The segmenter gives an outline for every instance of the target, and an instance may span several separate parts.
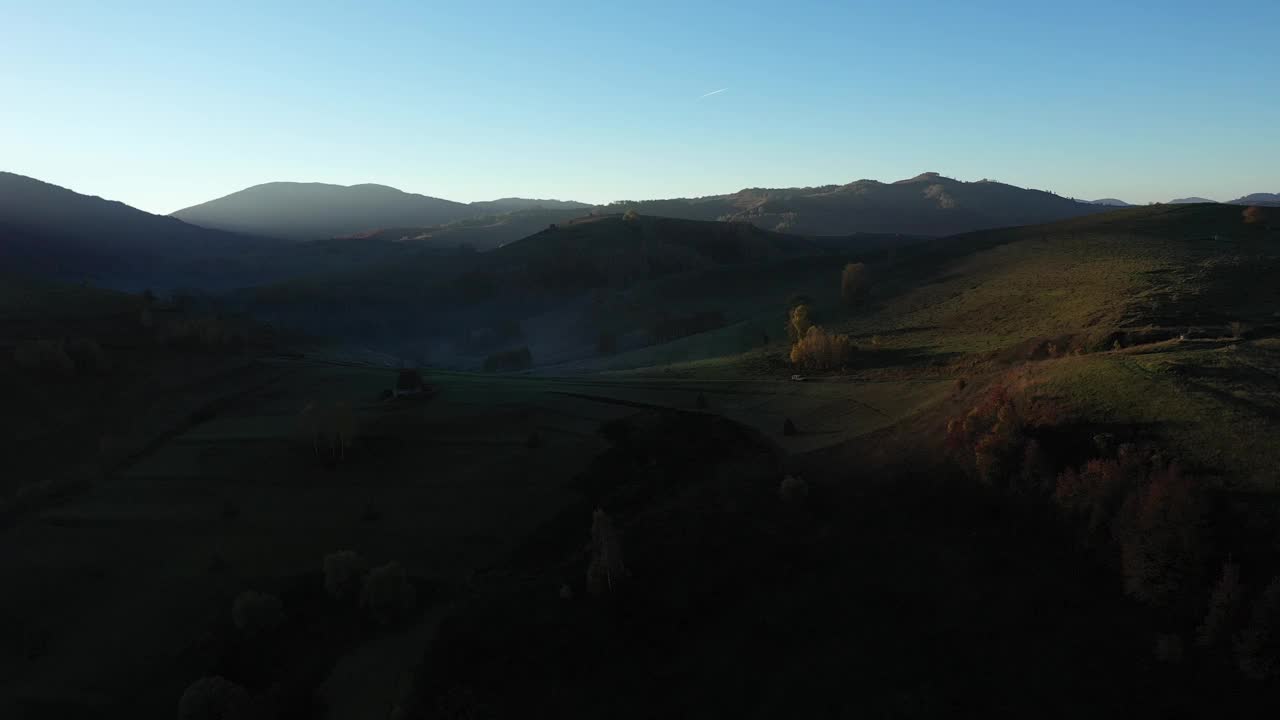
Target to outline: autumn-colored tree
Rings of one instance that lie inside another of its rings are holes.
[[[1153,470],[1145,485],[1132,492],[1124,505],[1117,530],[1121,546],[1121,563],[1126,593],[1157,607],[1166,606],[1180,599],[1184,593],[1195,587],[1201,551],[1200,534],[1203,512],[1201,499],[1191,479],[1183,474],[1176,463]]]
[[[793,345],[803,339],[810,328],[813,324],[810,318],[810,309],[808,305],[802,303],[791,307],[786,328],[788,338]]]
[[[1230,636],[1240,611],[1243,588],[1240,579],[1240,566],[1229,559],[1223,565],[1222,573],[1214,587],[1209,600],[1209,605],[1204,619],[1197,631],[1197,643],[1203,647],[1214,647]]]
[[[1265,220],[1265,212],[1262,207],[1254,206],[1249,206],[1243,210],[1242,215],[1243,219],[1246,224],[1262,224]]]
[[[639,214],[633,209],[628,209],[624,214],[622,219],[627,222],[630,223],[636,222],[639,218]]]
[[[851,307],[860,305],[864,301],[868,291],[868,273],[864,263],[849,263],[844,267],[841,278],[841,295],[844,302]]]
[[[620,538],[611,518],[601,509],[597,508],[593,514],[590,557],[587,573],[587,588],[591,594],[598,595],[614,590],[617,584],[626,579],[629,574],[624,564]]]
[[[1021,477],[1020,470],[1025,453],[1024,447],[1025,439],[1024,423],[1007,391],[1001,387],[995,387],[986,393],[980,402],[964,416],[948,421],[946,444],[958,462],[986,485],[1005,485]]]
[[[856,351],[856,347],[847,335],[831,333],[818,326],[810,326],[803,338],[793,345],[790,355],[791,362],[800,368],[811,371],[837,370],[847,366]]]

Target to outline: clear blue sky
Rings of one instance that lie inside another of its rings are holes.
[[[265,181],[373,182],[462,201],[517,195],[603,201],[712,194],[755,186],[821,185],[867,178],[894,180],[931,170],[966,180],[989,178],[1080,197],[1116,196],[1136,203],[1197,194],[1224,201],[1249,192],[1280,192],[1280,1],[1162,2],[818,2],[485,2],[175,2],[0,0],[0,168],[164,213]]]

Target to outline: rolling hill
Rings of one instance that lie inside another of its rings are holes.
[[[1087,201],[1082,201],[1089,204],[1113,207],[1128,207],[1132,206],[1131,204],[1122,200],[1114,198],[1104,198],[1100,199]]]
[[[1217,203],[1217,201],[1201,197],[1188,197],[1186,198],[1178,198],[1170,200],[1168,204],[1192,204],[1213,203]]]
[[[83,282],[120,289],[155,287],[197,286],[215,289],[262,281],[268,277],[232,260],[238,255],[269,249],[275,241],[195,226],[175,218],[150,214],[119,202],[86,195],[28,177],[0,172],[0,256],[9,272],[69,282]]]
[[[379,240],[402,243],[425,247],[446,248],[463,246],[482,251],[493,249],[536,233],[554,224],[566,223],[585,215],[587,208],[564,207],[559,209],[532,208],[479,216],[432,227],[404,227],[375,229],[347,236],[342,239],[365,240]]]
[[[1231,201],[1230,204],[1241,205],[1272,206],[1280,206],[1280,193],[1253,193]]]
[[[635,208],[642,213],[687,219],[748,221],[759,227],[804,235],[847,235],[859,232],[941,236],[988,228],[1041,223],[1103,211],[1107,208],[1079,202],[1042,191],[1025,189],[988,180],[964,182],[926,172],[911,179],[890,183],[863,179],[846,185],[782,189],[746,189],[733,194],[691,199],[661,200],[614,203],[618,207]]]
[[[576,201],[566,201],[550,199],[532,199],[512,197],[489,201],[477,201],[469,203],[470,207],[474,209],[478,216],[487,215],[495,215],[530,210],[585,210],[594,206]]]
[[[317,240],[346,235],[381,227],[431,226],[450,222],[473,215],[475,211],[465,204],[401,191],[387,186],[372,184],[346,186],[318,183],[273,182],[247,188],[223,197],[177,211],[172,217],[204,227],[293,240]]]
[[[246,294],[246,302],[258,315],[311,332],[378,346],[444,364],[468,366],[497,345],[523,342],[543,348],[539,365],[555,358],[594,353],[602,310],[615,307],[616,314],[606,325],[620,335],[648,332],[667,320],[675,326],[700,312],[719,311],[726,321],[743,310],[723,301],[707,305],[636,301],[647,289],[675,278],[703,278],[727,268],[765,268],[809,257],[834,258],[834,249],[809,239],[762,230],[747,223],[723,223],[642,216],[632,221],[615,215],[583,218],[543,230],[483,254],[425,246],[389,262],[265,287]],[[767,297],[758,284],[745,289]],[[472,335],[491,341],[468,341]]]
[[[1039,223],[1104,211],[1106,207],[992,181],[962,182],[931,172],[891,184],[870,180],[815,188],[747,189],[728,194],[688,199],[663,199],[612,203],[613,212],[635,207],[642,214],[692,220],[740,220],[764,229],[810,236],[843,236],[861,233],[944,236],[979,229]],[[174,213],[175,217],[201,226],[300,240],[384,233],[410,238],[484,227],[491,229],[463,233],[451,240],[486,248],[515,240],[515,228],[525,229],[539,213],[550,222],[562,222],[593,207],[579,202],[514,198],[464,204],[406,193],[380,185],[339,186],[316,183],[268,183]]]

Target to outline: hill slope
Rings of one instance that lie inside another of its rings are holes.
[[[394,349],[441,363],[471,365],[480,354],[502,344],[529,343],[552,349],[555,356],[595,352],[598,311],[668,279],[707,277],[719,269],[765,267],[796,258],[830,255],[830,249],[804,238],[765,231],[746,223],[718,223],[646,217],[627,222],[617,215],[582,219],[548,229],[482,254],[426,248],[384,264],[271,286],[253,292],[250,301],[258,313],[285,324],[355,342],[394,345]],[[611,328],[621,333],[646,331],[664,319],[674,325],[705,309],[657,299],[631,311]],[[737,310],[723,303],[714,307],[729,318]],[[539,365],[550,358],[545,351]]]
[[[85,281],[114,288],[169,287],[191,285],[210,287],[228,287],[253,278],[224,263],[227,257],[272,246],[272,241],[190,225],[175,218],[150,214],[119,202],[85,195],[28,177],[0,171],[0,258],[9,272],[73,282]]]
[[[1040,223],[1103,211],[1107,209],[1042,192],[991,181],[963,182],[929,172],[910,179],[891,183],[863,179],[846,185],[811,188],[770,189],[746,189],[734,194],[693,199],[662,200],[617,203],[646,213],[671,217],[710,220],[743,220],[767,229],[806,235],[846,235],[860,232],[942,236],[980,229]]]
[[[344,186],[320,183],[274,182],[251,187],[214,200],[177,211],[173,217],[204,227],[296,240],[326,239],[381,227],[431,226],[450,222],[476,214],[474,209],[461,203],[405,192],[386,186],[371,184]]]
[[[566,201],[550,199],[532,199],[511,197],[488,201],[476,201],[468,204],[480,215],[490,215],[529,210],[583,210],[593,207],[589,204],[573,201]]]
[[[1231,201],[1230,204],[1241,205],[1274,206],[1280,206],[1280,193],[1253,193]]]

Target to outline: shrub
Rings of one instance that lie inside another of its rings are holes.
[[[364,585],[361,596],[361,604],[370,614],[374,620],[382,624],[389,624],[407,615],[416,606],[416,592],[405,571],[399,563],[393,562],[371,570],[365,578]]]
[[[345,550],[326,555],[323,562],[325,589],[330,596],[339,600],[349,599],[356,595],[362,585],[364,577],[369,569],[369,563],[355,551]]]
[[[1260,224],[1264,222],[1265,218],[1265,212],[1262,207],[1254,206],[1249,206],[1242,211],[1242,215],[1243,219],[1246,224]]]
[[[786,475],[780,483],[779,492],[779,496],[784,502],[791,503],[799,502],[807,497],[809,492],[809,488],[807,482],[801,478],[796,477],[792,475]]]
[[[221,676],[210,676],[197,680],[187,687],[180,699],[178,713],[179,720],[232,720],[249,717],[251,699],[247,690],[241,686],[228,680]]]
[[[626,579],[628,575],[623,559],[620,537],[609,516],[602,509],[598,508],[593,513],[591,532],[591,554],[587,572],[587,587],[590,594],[597,595],[614,590],[616,584]]]
[[[848,336],[829,332],[817,326],[810,326],[802,339],[793,346],[790,355],[791,362],[801,368],[812,371],[835,370],[845,367],[851,360],[856,348]]]
[[[274,595],[248,590],[239,594],[233,603],[232,614],[234,623],[238,630],[250,635],[258,635],[271,631],[279,625],[283,618],[281,601]]]
[[[640,215],[633,209],[629,209],[624,213],[622,218],[625,222],[632,223],[638,221]]]
[[[841,279],[841,296],[846,305],[855,306],[862,304],[867,294],[868,288],[867,270],[864,263],[848,263],[843,269]]]

